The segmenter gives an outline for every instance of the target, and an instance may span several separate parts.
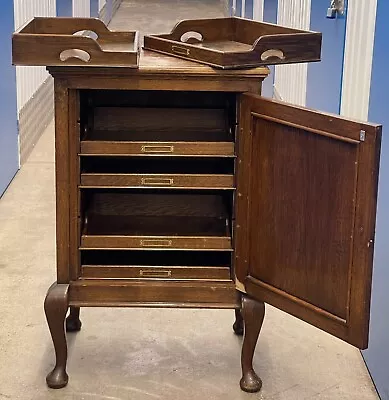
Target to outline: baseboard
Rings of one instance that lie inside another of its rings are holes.
[[[122,0],[113,0],[112,9],[112,15],[114,15],[120,6],[120,5],[122,2]]]
[[[53,85],[53,78],[49,77],[39,88],[27,103],[23,107],[19,113],[19,129],[20,151],[20,163],[21,165],[25,163],[40,137],[48,125],[52,120],[54,116]]]
[[[99,13],[99,19],[100,19],[107,25],[109,24],[110,20],[110,18],[107,5],[106,3],[102,8]]]
[[[112,15],[109,15],[109,11],[106,3],[100,11],[99,14],[99,18],[107,25],[109,24],[112,18],[120,6],[120,5],[122,2],[122,0],[113,0],[112,3]]]

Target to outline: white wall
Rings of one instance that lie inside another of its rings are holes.
[[[367,120],[368,116],[372,66],[374,41],[377,4],[377,0],[353,0],[348,2],[347,21],[343,77],[341,109],[341,114],[348,117],[356,118],[362,120]]]
[[[72,6],[73,14],[74,17],[90,17],[90,0],[73,0]]]
[[[30,99],[40,86],[49,76],[44,67],[20,67],[22,66],[16,68],[17,92],[18,113],[26,103]],[[14,0],[14,14],[15,30],[19,28],[35,16],[56,16],[56,0]]]
[[[301,64],[276,66],[275,73],[275,79],[274,84],[276,96],[287,102],[303,106],[306,104],[307,81],[308,65],[306,62]],[[279,0],[278,5],[278,24],[289,27],[298,29],[309,30],[310,26],[311,6],[311,0]]]
[[[253,19],[259,21],[263,21],[264,7],[264,0],[253,0]]]

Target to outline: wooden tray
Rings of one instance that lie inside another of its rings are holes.
[[[234,175],[208,174],[120,174],[98,173],[82,173],[80,187],[83,188],[107,188],[111,187],[116,188],[148,188],[152,189],[159,188],[180,188],[190,189],[194,188],[203,189],[234,189]]]
[[[219,251],[215,252],[206,251],[202,252],[172,251],[167,252],[162,250],[142,251],[131,250],[127,251],[103,250],[87,250],[82,253],[81,271],[83,279],[149,279],[153,280],[157,279],[180,280],[219,280],[230,281],[231,277],[230,273],[231,255],[229,252],[223,252]]]
[[[19,30],[13,34],[12,41],[13,65],[54,66],[80,66],[118,66],[132,68],[138,68],[139,50],[139,35],[137,31],[129,32],[114,32],[109,30],[101,20],[92,18],[52,18],[36,17]]]
[[[315,61],[320,61],[322,35],[319,33],[288,28],[273,24],[263,23],[235,17],[228,18],[191,20],[185,20],[178,23],[170,34],[152,35],[144,36],[144,48],[150,50],[206,64],[223,69],[227,69],[262,66],[272,64],[282,64]]]
[[[232,251],[232,242],[230,224],[230,218],[225,202],[229,196],[206,194],[168,194],[116,192],[95,192],[89,193],[88,189],[82,194],[89,195],[89,199],[85,198],[86,211],[81,213],[84,221],[81,233],[81,250],[94,249],[137,249],[148,250],[152,249],[175,250],[217,250]]]
[[[218,189],[234,189],[234,159],[200,158],[174,158],[170,157],[160,158],[94,157],[81,157],[81,176],[80,187],[85,188],[111,187],[120,188],[144,188],[148,189],[159,188],[168,188],[175,189],[179,188]]]

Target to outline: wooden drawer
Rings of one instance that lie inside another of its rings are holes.
[[[198,250],[232,250],[230,216],[227,205],[232,203],[232,193],[228,191],[203,192],[199,191],[158,190],[150,188],[146,193],[142,190],[133,191],[123,190],[110,191],[107,189],[103,190],[85,189],[81,192],[81,219],[82,223],[81,232],[81,249],[131,249]]]
[[[177,174],[173,175],[169,174],[92,174],[85,173],[81,175],[81,187],[108,187],[131,188],[141,187],[146,188],[191,188],[214,189],[234,189],[234,175],[193,175]]]
[[[149,249],[184,250],[223,250],[232,251],[231,237],[225,236],[195,236],[191,237],[187,236],[156,236],[102,235],[91,235],[83,234],[81,238],[81,249],[140,249]]]
[[[230,275],[230,271],[228,267],[207,266],[200,267],[178,266],[122,266],[90,265],[83,265],[81,275],[83,278],[94,279],[156,279],[183,280],[222,280],[227,281],[231,280]]]
[[[223,141],[184,142],[174,141],[169,142],[127,141],[103,140],[85,140],[81,142],[81,155],[123,155],[146,156],[178,156],[227,157],[234,157],[235,151],[235,147],[233,142]]]
[[[177,251],[160,251],[156,250],[148,251],[87,250],[82,252],[81,259],[81,277],[84,279],[140,279],[153,280],[157,279],[174,280],[214,280],[231,281],[231,254],[227,252],[221,252],[199,251],[195,252]]]

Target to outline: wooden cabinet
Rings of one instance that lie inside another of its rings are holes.
[[[252,368],[252,357],[264,316],[266,302],[362,349],[367,346],[380,135],[380,126],[352,121],[265,99],[259,95],[262,80],[268,75],[265,68],[225,71],[144,51],[141,56],[139,69],[91,67],[49,67],[55,80],[57,216],[57,281],[49,290],[45,303],[46,314],[56,350],[57,364],[47,378],[49,387],[60,388],[67,384],[64,321],[69,306],[70,313],[66,321],[67,330],[80,330],[79,308],[92,306],[232,308],[236,310],[235,333],[245,335],[242,352],[242,390],[259,391],[262,383]]]

